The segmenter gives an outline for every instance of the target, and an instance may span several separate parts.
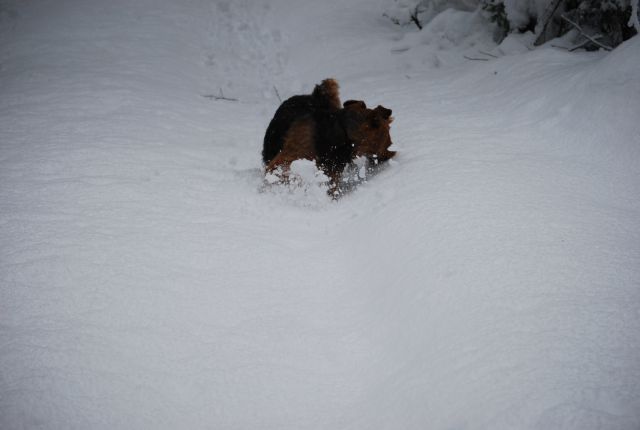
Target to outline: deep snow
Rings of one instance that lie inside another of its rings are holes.
[[[385,1],[169,1],[2,1],[0,10],[0,428],[475,429],[636,429],[640,427],[640,81],[640,39],[634,38],[611,53],[570,53],[548,46],[529,52],[527,37],[512,37],[496,47],[480,13],[445,11],[421,32],[399,29],[382,17]],[[343,99],[357,98],[394,109],[392,137],[399,152],[395,162],[335,203],[313,184],[305,188],[264,187],[260,161],[262,135],[281,97],[309,91],[316,82],[331,75],[341,82]],[[239,102],[216,101],[206,97],[221,91]]]

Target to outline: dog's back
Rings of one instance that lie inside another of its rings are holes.
[[[317,85],[311,95],[300,95],[291,97],[281,104],[270,123],[265,134],[263,147],[262,158],[265,165],[268,165],[278,154],[283,148],[285,137],[294,122],[306,119],[313,119],[314,123],[318,122],[318,118],[324,117],[338,111],[341,107],[338,90],[338,83],[333,79],[326,79],[319,85]]]

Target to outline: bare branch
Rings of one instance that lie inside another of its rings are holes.
[[[585,39],[584,41],[578,44],[571,47],[562,46],[553,44],[550,45],[551,47],[568,51],[569,52],[573,52],[592,42],[588,39]],[[598,35],[594,36],[594,39],[598,39],[602,37],[601,35]]]
[[[212,94],[208,95],[204,95],[201,97],[207,98],[213,100],[217,100],[230,101],[237,102],[238,100],[239,99],[225,97],[221,88],[219,90],[219,95],[214,95]]]
[[[499,57],[490,53],[480,50],[478,52],[483,55],[485,55],[498,59],[496,58],[500,58]]]
[[[489,59],[483,58],[475,58],[469,57],[465,55],[463,57],[468,60],[479,61],[489,61]]]
[[[611,51],[614,49],[597,41],[597,37],[598,38],[602,37],[600,35],[594,36],[596,37],[587,35],[581,27],[580,25],[568,18],[564,15],[561,15],[562,18],[573,26],[579,31],[582,36],[586,38],[594,44],[598,46],[607,51]]]
[[[420,29],[418,30],[422,30],[423,27],[421,22],[420,22],[418,18],[419,10],[419,6],[416,6],[414,10],[410,15],[410,17],[411,21],[415,23],[415,25]]]
[[[278,99],[281,104],[282,102],[282,100],[278,91],[277,87],[274,84],[273,88]]]
[[[588,45],[591,41],[588,39],[586,39],[586,40],[573,47],[568,49],[569,52],[573,52]],[[602,37],[601,35],[598,35],[594,36],[594,39],[598,39]]]
[[[397,25],[403,26],[402,25],[402,23],[398,20],[400,19],[391,16],[384,12],[382,16],[387,18],[393,23]]]

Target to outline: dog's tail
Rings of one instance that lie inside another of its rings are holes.
[[[331,109],[339,110],[342,106],[340,101],[339,92],[339,86],[337,81],[333,78],[329,78],[322,81],[321,84],[315,86],[314,90],[312,94],[313,98],[321,99],[330,106]]]

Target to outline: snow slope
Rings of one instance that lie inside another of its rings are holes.
[[[639,429],[640,423],[640,126],[639,38],[630,40],[611,53],[569,53],[549,47],[528,52],[525,39],[511,38],[495,47],[480,14],[446,11],[421,32],[403,32],[381,17],[384,1],[167,1],[4,1],[0,10],[0,428],[459,429]],[[359,98],[394,109],[392,135],[399,153],[395,162],[336,203],[327,199],[322,189],[263,188],[260,157],[262,135],[281,98],[306,91],[328,75],[340,79],[344,99]],[[221,91],[238,102],[210,99]]]

